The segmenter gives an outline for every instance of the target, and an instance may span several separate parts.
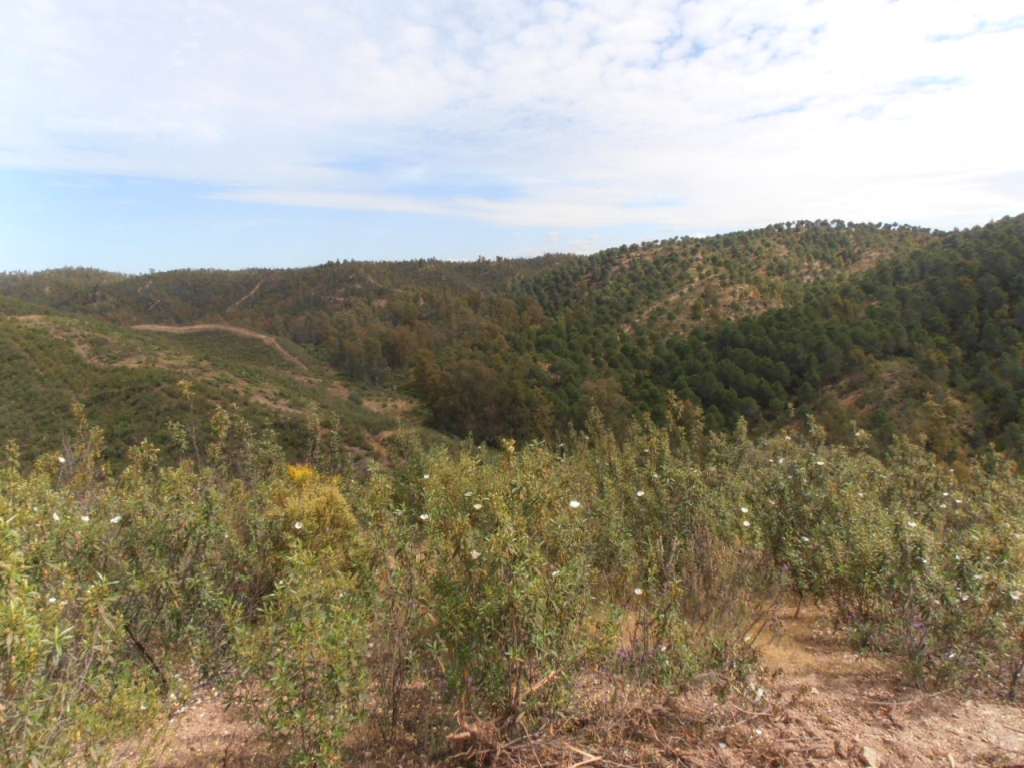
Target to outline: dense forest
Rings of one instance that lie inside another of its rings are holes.
[[[757,230],[707,238],[675,238],[610,249],[589,256],[551,255],[535,259],[471,262],[412,261],[391,263],[333,262],[307,269],[227,272],[197,270],[127,276],[75,269],[0,276],[0,310],[19,317],[33,312],[91,320],[120,328],[147,323],[178,325],[220,323],[252,329],[295,344],[347,382],[411,396],[425,406],[428,424],[446,434],[496,443],[504,437],[562,439],[596,407],[620,437],[643,414],[663,424],[670,395],[703,408],[710,428],[731,428],[741,416],[755,433],[774,430],[814,412],[835,440],[850,442],[858,430],[867,430],[880,452],[900,433],[913,434],[946,459],[962,458],[990,443],[1015,454],[1021,447],[1024,376],[1020,347],[1024,318],[1024,216],[965,231],[943,233],[893,224],[849,224],[841,221],[791,222]]]

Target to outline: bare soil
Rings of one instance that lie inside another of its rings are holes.
[[[1005,701],[950,692],[923,691],[905,685],[884,659],[853,653],[842,633],[833,631],[824,614],[805,610],[798,619],[791,611],[780,619],[780,633],[760,645],[767,673],[741,686],[708,675],[681,692],[595,678],[578,682],[578,709],[574,716],[546,722],[537,731],[499,735],[490,724],[467,719],[432,741],[451,745],[444,757],[426,757],[412,733],[382,734],[371,726],[353,734],[351,765],[436,767],[462,765],[579,767],[588,766],[694,766],[698,768],[738,768],[742,766],[940,766],[947,768],[970,766],[1024,767],[1024,709]],[[258,766],[269,768],[288,764],[255,727],[242,721],[215,690],[209,690],[176,715],[149,754],[159,768],[197,768],[208,766]]]

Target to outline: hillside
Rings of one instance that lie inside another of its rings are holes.
[[[4,372],[0,380],[0,422],[5,439],[15,441],[27,461],[58,447],[74,427],[72,404],[81,401],[89,418],[103,428],[109,448],[107,458],[119,466],[125,459],[129,447],[145,439],[165,451],[174,443],[170,424],[177,423],[208,438],[214,408],[233,409],[258,427],[272,430],[292,460],[306,460],[310,449],[309,418],[317,418],[348,447],[370,453],[375,435],[395,428],[397,421],[381,406],[374,412],[353,401],[359,399],[329,367],[293,344],[245,329],[208,325],[187,328],[155,326],[119,327],[102,321],[56,315],[27,314],[0,318],[0,359]]]
[[[1022,751],[1019,701],[1024,672],[1024,477],[1020,469],[1024,387],[1024,216],[963,232],[937,233],[902,227],[805,222],[714,238],[643,243],[583,257],[556,255],[523,262],[328,264],[310,269],[124,276],[77,270],[0,276],[0,551],[0,760],[10,766],[222,765],[764,765],[1017,765]]]
[[[183,271],[124,277],[83,269],[0,276],[0,311],[97,320],[124,331],[136,325],[225,325],[264,334],[328,366],[316,370],[350,383],[415,398],[425,406],[431,426],[450,434],[483,440],[559,438],[583,424],[594,407],[621,437],[632,419],[646,414],[663,424],[670,396],[699,404],[710,426],[727,429],[742,417],[755,432],[775,430],[805,413],[814,413],[836,440],[851,442],[857,429],[867,429],[881,451],[900,433],[919,435],[946,459],[962,458],[994,441],[1000,449],[1019,452],[1024,381],[1019,337],[1024,324],[1024,218],[1016,217],[964,232],[941,233],[898,225],[796,222],[711,238],[677,238],[610,249],[590,256],[550,255],[536,259],[463,262],[417,261],[393,263],[337,262],[295,270]]]

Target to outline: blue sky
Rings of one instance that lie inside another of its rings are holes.
[[[589,252],[620,243],[749,228],[794,219],[897,221],[941,228],[978,224],[1024,210],[1024,110],[1016,97],[1024,64],[1024,12],[1018,0],[600,0],[581,2],[510,0],[287,0],[12,0],[0,28],[0,270],[32,270],[71,265],[131,272],[189,267],[303,266],[333,259],[451,258],[536,255],[548,251]]]

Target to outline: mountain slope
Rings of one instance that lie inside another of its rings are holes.
[[[396,425],[393,417],[368,410],[349,400],[350,392],[329,368],[299,348],[285,349],[278,340],[211,326],[190,329],[187,335],[151,328],[121,328],[99,321],[33,314],[0,318],[0,424],[4,438],[18,443],[26,460],[59,447],[63,437],[73,431],[72,402],[84,403],[88,417],[104,429],[110,448],[108,455],[116,464],[124,459],[127,447],[146,438],[164,450],[172,448],[171,422],[186,424],[206,438],[213,408],[237,406],[248,421],[273,428],[292,457],[302,458],[309,449],[308,419],[316,413],[331,423],[347,445],[369,449],[368,438]],[[190,395],[184,393],[181,382],[189,382]]]
[[[80,269],[0,276],[0,304],[81,318],[98,318],[127,332],[130,325],[231,326],[266,336],[303,359],[324,364],[310,379],[337,376],[371,387],[400,387],[426,404],[433,425],[446,432],[483,439],[554,437],[582,424],[594,407],[620,435],[642,413],[661,421],[672,396],[700,405],[710,426],[730,427],[742,416],[754,430],[777,429],[801,412],[815,413],[836,439],[854,440],[854,423],[871,431],[881,449],[900,431],[921,435],[947,458],[977,450],[990,440],[1013,452],[1020,449],[1024,385],[1020,335],[1024,325],[1024,216],[961,232],[943,233],[897,225],[797,222],[709,238],[678,238],[611,249],[589,256],[552,255],[528,260],[379,263],[336,262],[297,270],[187,271],[124,277]],[[257,369],[284,359],[265,346],[251,361]],[[242,339],[227,336],[220,355]]]

